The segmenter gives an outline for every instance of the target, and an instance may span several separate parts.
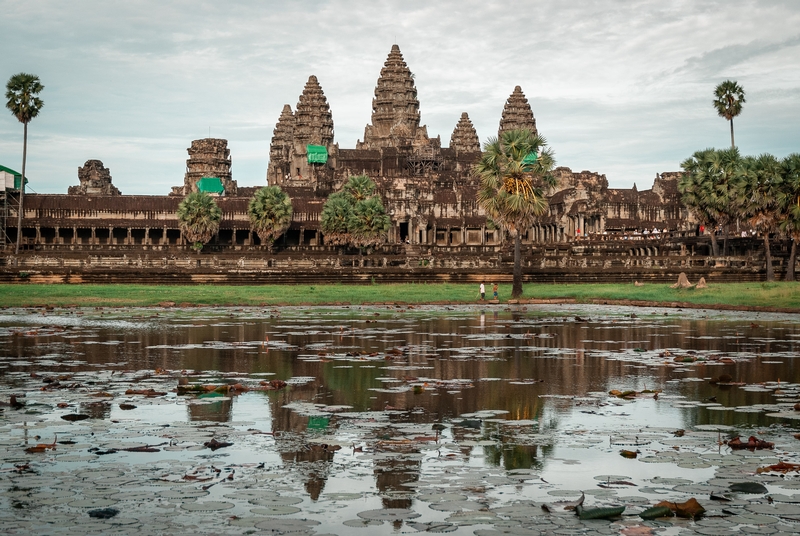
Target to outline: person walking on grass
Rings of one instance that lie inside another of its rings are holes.
[[[480,293],[480,300],[483,301],[485,300],[485,284],[483,281],[480,285],[479,291]]]
[[[498,294],[498,284],[495,282],[493,285],[493,298],[495,301],[499,301]]]

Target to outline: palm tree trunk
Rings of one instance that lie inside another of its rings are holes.
[[[711,254],[714,258],[715,257],[719,256],[719,249],[716,237],[715,231],[712,229],[710,233],[711,237]]]
[[[27,122],[24,122],[23,158],[22,165],[22,174],[21,179],[18,212],[17,237],[15,255],[19,254],[22,232],[23,202],[24,198],[25,182],[26,161],[27,141]]]
[[[772,260],[770,248],[769,237],[769,233],[768,231],[764,233],[764,239],[766,262],[766,281],[770,282],[774,280],[774,272],[772,264]]]
[[[734,135],[733,119],[732,117],[730,121],[731,137],[731,147],[732,149],[735,148]]]
[[[723,256],[727,258],[728,252],[728,225],[727,223],[724,227],[723,244]]]
[[[515,236],[514,255],[514,266],[513,273],[512,296],[513,299],[517,299],[521,297],[523,293],[522,278],[521,253],[521,235],[518,229]]]
[[[785,279],[787,281],[795,281],[795,272],[796,250],[796,240],[792,237],[792,243]]]

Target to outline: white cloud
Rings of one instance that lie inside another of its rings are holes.
[[[404,2],[339,0],[295,2],[160,2],[153,0],[118,2],[45,0],[26,3],[0,0],[4,21],[0,78],[22,71],[37,73],[46,87],[42,114],[31,123],[30,177],[36,191],[62,193],[77,182],[77,168],[90,158],[102,159],[125,194],[164,194],[181,182],[190,141],[210,135],[229,139],[234,177],[242,186],[263,184],[272,130],[284,103],[295,105],[309,74],[317,75],[332,108],[337,142],[344,148],[354,147],[370,118],[373,87],[392,44],[397,41],[417,81],[423,123],[446,144],[462,111],[468,112],[482,140],[496,133],[502,106],[515,85],[521,85],[533,107],[539,128],[555,149],[559,165],[605,173],[613,186],[647,188],[657,172],[673,170],[695,150],[729,143],[728,125],[709,105],[714,85],[725,78],[737,79],[748,91],[748,102],[734,126],[742,153],[771,152],[780,156],[800,149],[800,69],[800,6],[796,2],[683,0],[674,2],[612,0],[575,2],[546,1],[509,3],[468,1]],[[22,128],[9,113],[0,114],[0,164],[20,167]]]

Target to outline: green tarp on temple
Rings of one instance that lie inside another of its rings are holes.
[[[538,155],[536,153],[532,152],[525,156],[525,157],[522,162],[524,166],[532,165],[535,164],[538,159]]]
[[[21,181],[21,173],[15,171],[0,164],[0,183],[4,184],[4,185],[7,190],[19,190]],[[25,183],[28,184],[28,180],[26,176]]]
[[[307,145],[307,153],[308,163],[323,164],[327,163],[328,155],[326,147],[317,145]]]
[[[220,178],[214,177],[203,177],[196,182],[199,191],[207,193],[215,193],[220,194],[224,192],[224,187]]]

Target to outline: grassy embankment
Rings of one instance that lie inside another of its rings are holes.
[[[0,307],[15,306],[154,306],[164,302],[197,305],[315,305],[345,303],[357,304],[394,302],[414,304],[433,303],[475,303],[477,299],[477,285],[455,284],[383,284],[356,286],[335,284],[327,285],[281,285],[235,286],[195,285],[190,286],[144,285],[71,285],[24,284],[20,285],[0,285]],[[639,287],[629,284],[527,284],[523,298],[531,299],[572,298],[579,302],[588,302],[594,299],[623,300],[644,300],[654,302],[687,302],[711,307],[715,305],[773,307],[783,309],[800,309],[800,283],[735,283],[713,284],[707,289],[671,289],[668,284],[649,284]],[[500,286],[501,303],[510,297],[511,284],[504,284]],[[487,285],[487,298],[491,297],[491,286]]]

